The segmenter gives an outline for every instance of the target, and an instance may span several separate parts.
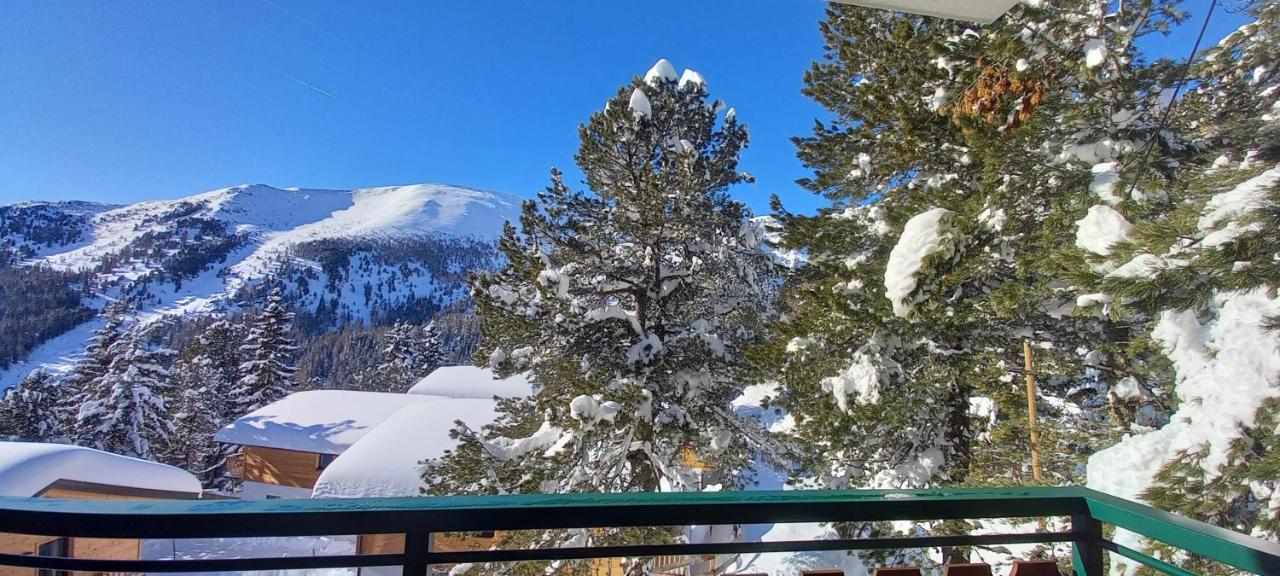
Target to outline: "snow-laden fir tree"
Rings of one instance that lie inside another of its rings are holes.
[[[1078,482],[1082,457],[1100,437],[1094,420],[1104,418],[1106,386],[1136,372],[1157,370],[1131,327],[1075,309],[1077,294],[1064,279],[1057,253],[1074,242],[1075,221],[1094,204],[1123,202],[1120,175],[1134,163],[1156,120],[1153,106],[1166,68],[1145,66],[1132,41],[1182,17],[1167,1],[1125,2],[1120,13],[1103,1],[1021,4],[991,25],[978,28],[959,22],[832,4],[822,25],[827,57],[807,71],[805,93],[830,111],[831,119],[797,142],[800,156],[815,174],[802,184],[831,201],[814,216],[791,215],[775,202],[786,248],[804,250],[809,260],[784,289],[785,318],[778,341],[761,351],[762,375],[777,374],[782,385],[775,401],[795,418],[794,436],[807,448],[797,483],[832,488],[907,488],[939,485],[1028,483],[1031,479],[1025,393],[1021,376],[1023,341],[1034,343],[1043,399],[1040,405],[1045,483]],[[1170,155],[1176,141],[1162,142],[1158,156]]]
[[[213,436],[217,429],[241,415],[233,391],[237,387],[243,358],[241,350],[248,330],[225,319],[218,319],[205,328],[192,344],[183,349],[173,367],[171,397],[175,398],[169,412],[173,414],[174,430],[163,456],[163,461],[186,469],[199,477],[206,487],[232,491],[239,480],[227,476],[225,466],[228,457],[240,451],[239,447],[215,442]]]
[[[446,363],[445,343],[440,330],[435,321],[431,320],[415,334],[415,342],[417,350],[414,363],[415,369],[418,375],[415,380],[425,376]]]
[[[443,358],[438,332],[433,321],[422,327],[398,322],[383,333],[383,345],[380,364],[374,369],[372,378],[367,378],[365,383],[370,383],[378,390],[388,392],[404,392],[416,382],[442,364]]]
[[[148,346],[145,335],[138,328],[126,332],[113,343],[108,353],[113,360],[105,374],[93,382],[77,414],[76,427],[77,444],[114,453],[151,460],[166,444],[173,427],[162,394],[169,385],[170,371],[167,365],[175,351]]]
[[[206,487],[215,484],[224,456],[222,446],[214,440],[214,434],[223,424],[220,404],[225,403],[227,386],[220,386],[220,376],[213,362],[203,354],[185,354],[174,363],[171,380],[174,400],[169,409],[173,428],[162,454],[161,461],[187,470],[198,477]]]
[[[427,490],[433,493],[615,492],[702,489],[696,461],[716,469],[727,488],[745,484],[758,430],[737,417],[729,402],[739,395],[745,382],[744,348],[759,341],[772,272],[747,209],[727,195],[730,186],[750,180],[738,167],[738,158],[749,137],[733,112],[710,100],[701,76],[691,70],[678,77],[664,59],[644,76],[623,87],[580,130],[580,147],[576,159],[590,192],[572,190],[554,170],[550,187],[524,206],[519,233],[509,224],[499,245],[510,265],[498,273],[482,273],[473,280],[473,293],[482,322],[483,344],[477,357],[504,376],[526,371],[539,389],[531,400],[502,402],[497,423],[483,430],[457,429],[461,444],[453,454],[426,467]],[[625,534],[604,531],[587,534],[546,534],[524,544],[555,544],[572,538],[600,542],[625,540]]]
[[[128,305],[122,300],[118,300],[105,307],[102,313],[103,325],[92,332],[82,356],[76,360],[71,371],[62,381],[61,385],[63,389],[60,395],[60,419],[62,429],[69,432],[78,444],[88,440],[77,436],[77,416],[81,405],[86,401],[96,397],[92,392],[98,390],[97,385],[115,360],[111,353],[112,348],[124,333],[125,313]]]
[[[30,373],[15,387],[8,390],[0,404],[0,422],[3,426],[3,434],[10,436],[17,440],[44,442],[56,442],[64,439],[61,393],[63,389],[55,379],[45,370],[39,369]]]
[[[258,315],[241,349],[245,359],[239,368],[241,377],[231,394],[236,406],[237,417],[285,397],[292,387],[295,370],[292,364],[293,355],[296,350],[292,336],[292,324],[293,314],[285,308],[282,290],[277,286],[268,295],[266,305]]]
[[[211,323],[197,338],[193,346],[183,352],[202,365],[201,371],[207,371],[209,380],[202,381],[201,384],[210,388],[214,398],[218,422],[224,424],[242,415],[239,404],[235,400],[234,391],[238,386],[241,376],[240,368],[246,359],[242,348],[248,337],[248,330],[242,326],[223,319]]]
[[[1146,326],[1174,364],[1178,409],[1160,429],[1134,427],[1134,435],[1090,460],[1089,485],[1206,522],[1273,540],[1280,537],[1280,400],[1280,335],[1276,332],[1280,301],[1275,294],[1280,285],[1280,70],[1280,3],[1259,3],[1248,9],[1254,19],[1207,50],[1192,69],[1192,90],[1176,104],[1174,129],[1195,135],[1197,156],[1179,162],[1180,177],[1171,183],[1139,180],[1137,187],[1158,190],[1162,200],[1154,205],[1126,204],[1118,205],[1103,253],[1091,254],[1076,277],[1081,293],[1102,313]],[[1129,534],[1118,534],[1116,540],[1134,547],[1150,545],[1161,556],[1199,574],[1234,573],[1219,564],[1154,543],[1144,543]]]

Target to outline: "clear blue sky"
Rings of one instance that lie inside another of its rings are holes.
[[[736,193],[762,213],[772,192],[782,195],[790,207],[807,211],[820,203],[793,183],[808,173],[796,158],[789,137],[806,134],[822,111],[800,94],[803,70],[822,53],[818,28],[824,4],[816,0],[654,1],[645,2],[472,0],[389,1],[372,3],[289,0],[158,1],[143,3],[42,0],[0,0],[0,203],[37,199],[79,199],[118,203],[176,197],[238,183],[341,188],[423,182],[453,183],[529,196],[546,185],[550,166],[571,169],[579,125],[633,74],[641,74],[660,56],[703,73],[713,96],[726,101],[752,129],[752,144],[741,165],[759,179]],[[1188,0],[1193,21],[1169,38],[1147,42],[1150,52],[1186,55],[1208,1]],[[1214,41],[1241,22],[1240,15],[1218,12],[1208,37]]]

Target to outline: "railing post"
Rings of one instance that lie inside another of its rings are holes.
[[[413,531],[405,533],[404,560],[402,576],[429,576],[430,567],[425,556],[430,552],[431,544],[431,533],[426,531]]]
[[[1076,538],[1073,542],[1073,560],[1072,565],[1075,576],[1104,576],[1104,565],[1101,547],[1099,543],[1102,537],[1102,529],[1101,522],[1091,516],[1083,515],[1072,516],[1072,531]]]

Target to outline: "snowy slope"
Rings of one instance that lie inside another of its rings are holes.
[[[422,184],[349,190],[279,189],[263,185],[243,185],[215,190],[175,200],[149,201],[92,214],[92,242],[63,252],[52,251],[35,260],[66,269],[88,269],[98,264],[103,256],[119,251],[144,233],[172,230],[178,217],[196,217],[222,221],[237,233],[248,233],[257,248],[230,268],[242,276],[261,273],[266,264],[293,246],[304,242],[333,238],[370,237],[410,237],[433,234],[493,239],[501,232],[503,222],[518,215],[519,200],[513,196],[446,185]]]
[[[518,218],[520,199],[510,195],[436,183],[346,190],[279,188],[262,185],[238,185],[175,199],[114,206],[76,202],[44,202],[0,206],[0,245],[11,245],[10,256],[23,266],[41,265],[89,278],[84,304],[98,311],[110,300],[125,299],[135,306],[137,321],[146,324],[173,317],[187,317],[233,310],[245,304],[246,290],[273,276],[285,283],[287,295],[299,309],[317,312],[323,306],[335,324],[352,321],[368,323],[387,310],[424,301],[443,308],[466,297],[465,278],[470,269],[492,266],[498,261],[494,244],[506,220]],[[91,322],[62,335],[52,334],[21,362],[0,371],[0,389],[8,388],[36,367],[64,370],[83,347]]]

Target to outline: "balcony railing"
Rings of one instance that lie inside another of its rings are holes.
[[[1105,550],[1167,574],[1183,575],[1191,573],[1105,538],[1103,525],[1114,526],[1247,572],[1280,575],[1280,545],[1229,531],[1079,487],[948,489],[909,491],[819,491],[530,495],[415,498],[222,501],[78,501],[32,498],[0,498],[0,532],[61,537],[148,539],[305,536],[402,533],[405,538],[404,552],[357,555],[175,560],[113,560],[0,554],[0,565],[55,570],[98,572],[207,572],[389,566],[403,566],[405,576],[425,576],[432,564],[533,561],[833,550],[860,550],[1067,542],[1073,545],[1072,567],[1078,576],[1103,576]],[[1071,517],[1070,531],[1000,534],[791,541],[629,545],[625,546],[453,551],[431,551],[431,533],[577,528],[867,521]]]

